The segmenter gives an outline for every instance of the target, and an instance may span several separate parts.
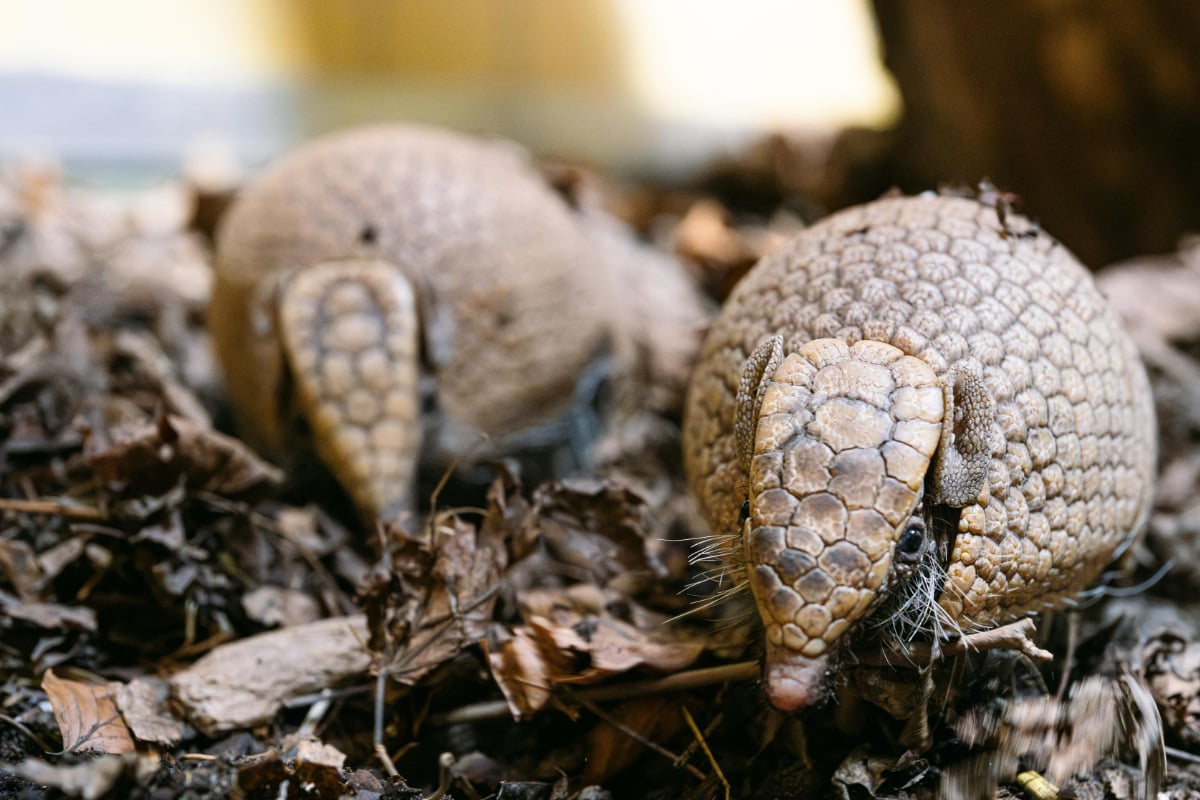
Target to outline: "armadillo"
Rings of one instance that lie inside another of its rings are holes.
[[[210,329],[244,436],[274,458],[315,450],[368,521],[410,507],[412,480],[422,442],[446,458],[487,456],[508,438],[565,414],[581,377],[604,351],[627,351],[622,313],[637,303],[618,303],[615,289],[636,271],[700,317],[666,316],[694,329],[692,349],[677,343],[663,358],[688,361],[699,346],[704,312],[678,266],[637,247],[613,221],[571,207],[516,146],[418,126],[380,125],[337,133],[304,145],[265,171],[240,194],[218,231],[216,279],[210,309]],[[427,424],[431,404],[440,418],[436,427]]]
[[[1084,268],[1064,246],[1001,203],[931,194],[886,198],[834,214],[799,234],[789,245],[761,260],[735,288],[707,336],[687,396],[683,437],[688,474],[738,587],[750,587],[765,633],[764,682],[769,700],[782,711],[810,707],[825,698],[853,646],[882,624],[909,639],[983,631],[1069,602],[1096,583],[1104,569],[1135,537],[1149,511],[1156,454],[1154,409],[1146,375],[1134,346]]]

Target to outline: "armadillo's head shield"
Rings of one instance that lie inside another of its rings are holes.
[[[748,577],[766,632],[765,682],[772,704],[787,711],[806,706],[820,699],[829,652],[848,629],[870,609],[889,572],[896,544],[920,499],[923,484],[940,439],[945,409],[942,386],[928,364],[887,344],[864,340],[851,345],[836,339],[815,340],[784,356],[778,337],[756,350],[743,379],[738,422],[739,445],[748,460],[749,513],[742,526]]]

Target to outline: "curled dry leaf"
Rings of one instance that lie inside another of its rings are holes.
[[[629,604],[619,594],[584,584],[566,590],[550,589],[526,591],[522,598],[522,613],[527,623],[515,628],[511,635],[488,649],[489,666],[515,717],[523,719],[544,708],[550,699],[555,684],[589,684],[642,667],[666,673],[676,672],[690,666],[706,649],[710,641],[680,624],[670,624],[665,617],[643,610],[637,615],[644,628],[612,616],[606,608]]]
[[[238,794],[245,798],[303,797],[315,800],[336,800],[344,796],[347,786],[341,775],[340,764],[334,764],[339,754],[344,761],[345,756],[333,748],[328,748],[315,741],[312,747],[289,754],[291,758],[282,757],[275,749],[245,759],[238,769],[236,779]],[[288,789],[294,782],[304,788],[294,794]]]
[[[728,209],[716,199],[706,197],[698,200],[691,205],[675,227],[673,233],[675,252],[700,268],[705,289],[713,297],[723,299],[752,266],[762,258],[781,248],[804,225],[798,220],[784,214],[767,226],[759,222],[735,225]]]
[[[367,633],[365,617],[355,616],[329,619],[261,634],[217,647],[190,667],[170,678],[171,693],[182,706],[192,724],[208,735],[254,726],[269,721],[288,699],[335,685],[349,678],[365,675],[371,664],[371,657],[365,646]]]
[[[528,628],[520,627],[497,645],[485,648],[492,675],[504,696],[513,717],[519,720],[530,718],[551,701],[555,677],[571,673],[572,659]]]
[[[383,656],[383,669],[397,681],[411,686],[438,666],[454,657],[465,647],[480,641],[490,626],[508,559],[507,543],[515,538],[524,523],[523,503],[508,495],[515,490],[506,476],[499,477],[488,490],[488,509],[479,529],[456,516],[445,515],[431,518],[426,539],[393,539],[389,570],[373,575],[360,590],[359,602],[367,613],[371,648]]]
[[[832,782],[839,790],[842,797],[890,798],[896,796],[909,796],[902,791],[922,779],[929,770],[929,763],[910,750],[897,757],[874,755],[869,745],[862,745],[851,751],[838,766],[832,777]],[[809,773],[814,778],[817,773],[813,771]]]
[[[112,432],[121,437],[107,446],[89,447],[87,454],[88,462],[105,481],[135,488],[139,494],[162,494],[182,479],[189,490],[209,492],[231,498],[250,496],[277,486],[281,480],[281,471],[264,461],[238,440],[215,431],[201,427],[182,417],[162,416],[155,422],[132,430]]]
[[[851,796],[852,791],[865,792],[868,797],[875,797],[877,791],[883,783],[885,772],[894,766],[894,759],[871,757],[869,746],[860,746],[847,755],[835,771],[832,780],[835,786],[839,787],[844,796]]]
[[[589,665],[577,674],[562,676],[557,680],[563,683],[587,684],[643,666],[662,672],[676,672],[692,664],[705,649],[702,641],[656,641],[664,637],[640,630],[617,619],[599,617],[590,619],[583,619],[574,625],[563,626],[538,617],[530,621],[529,626],[537,635],[552,641],[558,650],[578,656],[577,662]]]
[[[310,787],[309,794],[315,798],[343,798],[347,785],[342,776],[342,770],[347,756],[337,748],[310,737],[302,737],[284,752],[284,758],[291,757],[294,774],[302,786]]]
[[[478,641],[490,625],[501,574],[507,563],[507,554],[500,533],[485,524],[479,531],[458,517],[447,517],[435,525],[430,546],[413,541],[403,542],[394,557],[392,571],[369,585],[362,600],[370,621],[371,646],[383,654],[385,671],[398,682],[412,685],[441,664],[457,655],[463,648]]]
[[[112,372],[118,372],[113,363],[120,365],[119,375],[111,378],[118,390],[128,387],[154,391],[159,397],[159,406],[168,414],[186,419],[201,428],[212,428],[212,422],[209,414],[194,392],[182,383],[177,374],[179,369],[163,351],[163,345],[148,332],[137,330],[121,330],[101,340],[101,349]]]
[[[72,535],[64,539],[57,544],[41,552],[36,555],[36,571],[40,574],[42,584],[52,581],[68,566],[84,555],[89,536],[84,535]]]
[[[727,270],[741,274],[756,262],[760,256],[730,224],[730,213],[719,201],[706,197],[693,204],[674,229],[675,247],[680,255],[703,264],[720,264]]]
[[[63,750],[69,752],[95,751],[113,754],[132,753],[135,749],[135,744],[115,702],[116,684],[109,683],[97,685],[59,678],[52,670],[46,670],[41,686],[46,692],[63,739]]]

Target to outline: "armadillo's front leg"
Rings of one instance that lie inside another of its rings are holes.
[[[418,415],[418,328],[416,304],[411,286],[396,266],[379,261],[351,260],[322,263],[290,274],[280,285],[277,301],[280,334],[299,405],[312,430],[317,451],[367,520],[388,516],[408,506],[420,443]]]

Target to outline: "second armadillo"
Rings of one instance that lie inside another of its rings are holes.
[[[281,457],[313,445],[368,521],[407,506],[423,428],[438,420],[426,442],[435,453],[454,458],[487,455],[510,438],[566,413],[579,380],[602,351],[655,351],[622,346],[623,337],[639,335],[641,297],[671,297],[655,322],[677,320],[681,335],[656,352],[676,375],[688,368],[706,312],[676,263],[636,244],[615,222],[590,209],[572,209],[515,146],[417,126],[385,125],[340,132],[305,145],[267,170],[242,193],[219,229],[216,279],[209,324],[244,435],[268,454]],[[654,284],[657,291],[629,292],[629,302],[617,302],[616,287],[634,281]]]

